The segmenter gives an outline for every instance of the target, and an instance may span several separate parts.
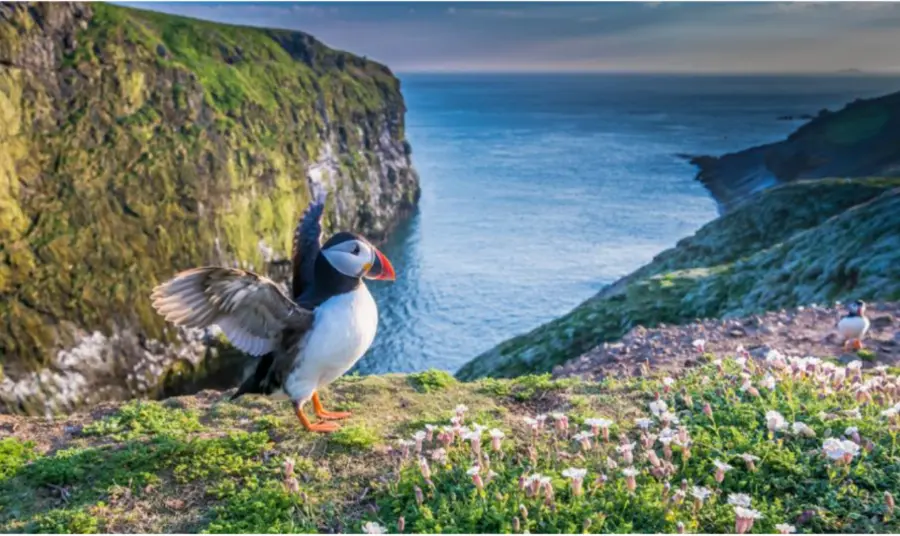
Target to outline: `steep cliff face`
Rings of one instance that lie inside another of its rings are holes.
[[[691,160],[700,169],[697,179],[707,187],[719,204],[721,213],[729,211],[755,193],[776,185],[796,180],[833,177],[900,176],[900,92],[873,99],[858,99],[836,112],[824,111],[781,142],[760,146],[718,157],[701,156]]]
[[[657,256],[652,262],[593,296],[566,315],[501,344],[469,362],[457,372],[458,379],[469,380],[482,377],[511,377],[536,372],[547,372],[605,342],[617,340],[634,327],[689,323],[695,319],[741,316],[809,304],[857,299],[874,300],[900,300],[900,179],[825,179],[814,181],[798,181],[767,190]]]
[[[397,79],[382,65],[327,47],[303,33],[228,26],[102,4],[5,4],[0,4],[0,319],[0,405],[21,409],[57,407],[156,390],[168,373],[195,375],[211,342],[206,333],[173,333],[152,310],[147,297],[151,287],[177,270],[210,263],[243,265],[261,270],[289,254],[291,231],[313,188],[331,192],[325,218],[327,227],[354,229],[378,240],[415,206],[420,191],[404,136],[404,104]]]

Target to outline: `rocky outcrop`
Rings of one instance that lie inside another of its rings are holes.
[[[468,380],[483,377],[511,377],[536,372],[550,372],[555,366],[578,357],[605,342],[615,341],[637,326],[653,327],[663,324],[684,324],[700,318],[738,317],[814,303],[823,304],[839,300],[864,299],[870,301],[900,299],[900,185],[900,179],[833,179],[793,182],[763,192],[657,256],[651,263],[609,286],[562,317],[505,342],[470,361],[457,372],[457,379]]]
[[[157,394],[173,377],[204,378],[215,365],[206,356],[216,339],[214,334],[175,332],[152,311],[147,297],[151,288],[177,270],[210,263],[237,265],[264,271],[288,256],[294,223],[315,189],[331,191],[325,217],[326,227],[354,229],[378,240],[413,209],[420,193],[404,132],[405,108],[398,81],[385,66],[329,48],[303,33],[228,26],[98,3],[0,4],[0,9],[0,319],[0,408],[31,411],[63,409],[98,399]]]
[[[783,141],[717,157],[701,156],[690,159],[700,170],[697,178],[708,189],[719,204],[720,212],[727,212],[754,194],[776,185],[797,180],[835,177],[900,176],[900,92],[872,99],[858,99],[836,112],[823,111]]]

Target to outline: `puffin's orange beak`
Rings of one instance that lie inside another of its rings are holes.
[[[373,248],[375,255],[375,260],[372,265],[366,273],[365,277],[368,279],[377,280],[384,280],[395,281],[395,271],[391,263],[377,248]]]

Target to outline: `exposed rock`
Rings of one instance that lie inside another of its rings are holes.
[[[680,374],[684,369],[705,362],[691,342],[701,337],[707,341],[703,351],[721,356],[740,356],[743,352],[755,359],[763,359],[773,350],[792,356],[834,356],[844,364],[862,359],[866,368],[880,364],[895,365],[900,361],[900,348],[890,339],[896,336],[888,325],[873,326],[864,343],[873,356],[864,359],[854,352],[843,352],[842,342],[835,331],[836,320],[843,314],[843,310],[836,308],[799,308],[788,313],[796,320],[791,329],[784,332],[756,332],[737,337],[731,336],[735,320],[709,320],[677,326],[667,326],[648,330],[642,326],[634,327],[618,344],[602,344],[575,359],[554,368],[553,375],[557,377],[577,377],[597,380],[605,377],[642,376],[641,363],[649,362],[652,373]],[[871,313],[875,318],[900,313],[900,302],[872,305]],[[786,313],[768,313],[754,318],[764,324],[773,322]],[[660,347],[669,350],[661,353]]]

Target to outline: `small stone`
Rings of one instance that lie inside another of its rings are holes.
[[[882,315],[871,319],[871,328],[878,330],[889,327],[894,324],[894,318],[890,315]]]
[[[167,51],[166,47],[162,44],[158,44],[156,48],[156,50],[157,54],[161,57],[166,57],[167,55]]]

